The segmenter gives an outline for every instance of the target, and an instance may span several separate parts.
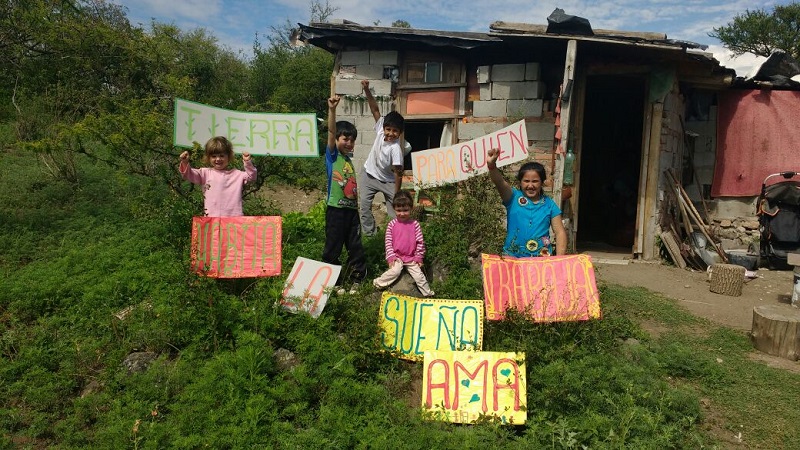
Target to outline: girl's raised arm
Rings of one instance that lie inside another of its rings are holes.
[[[502,174],[497,168],[496,163],[500,153],[500,149],[490,149],[487,153],[488,158],[487,163],[490,178],[495,185],[501,197],[501,199],[504,204],[510,200],[513,194],[513,190]]]

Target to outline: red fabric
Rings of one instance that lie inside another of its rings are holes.
[[[759,194],[764,178],[769,174],[790,170],[800,170],[800,92],[794,91],[753,90],[735,91],[730,90],[719,94],[716,160],[711,195],[715,197],[736,196],[754,196]]]

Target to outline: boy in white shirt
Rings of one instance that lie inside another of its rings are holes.
[[[382,117],[377,103],[370,90],[368,80],[362,80],[362,86],[371,111],[376,122],[375,129],[377,135],[375,141],[362,170],[358,181],[359,191],[359,205],[362,231],[364,235],[371,236],[376,233],[375,219],[372,210],[372,205],[375,195],[379,192],[383,193],[388,214],[391,219],[395,218],[395,212],[392,206],[394,195],[401,190],[402,183],[404,154],[399,142],[400,137],[404,129],[404,117],[393,110]]]

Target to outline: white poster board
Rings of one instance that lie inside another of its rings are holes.
[[[445,147],[415,152],[411,154],[414,186],[431,187],[454,183],[487,172],[487,151],[493,148],[499,148],[501,152],[496,165],[500,167],[526,159],[528,155],[526,123],[522,120],[514,124],[495,132],[473,140]]]
[[[280,303],[284,307],[291,312],[305,311],[315,318],[319,317],[327,302],[331,288],[335,285],[341,270],[341,266],[329,264],[301,257],[298,257],[286,282]]]
[[[246,152],[257,155],[266,155],[294,157],[319,157],[318,147],[317,122],[315,114],[286,114],[233,111],[176,98],[174,108],[174,131],[173,142],[174,146],[192,148],[195,141],[203,145],[211,138],[217,136],[226,136],[232,143],[237,154]]]

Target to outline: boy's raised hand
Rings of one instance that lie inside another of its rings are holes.
[[[251,157],[251,154],[247,152],[243,152],[242,155],[243,162],[244,161],[250,161]]]
[[[364,79],[366,80],[361,80],[361,84],[363,89],[365,90],[369,90],[369,80],[368,80]]]
[[[340,101],[341,97],[337,95],[328,99],[328,108],[331,109],[335,109],[338,105]]]
[[[189,152],[187,151],[185,151],[180,154],[179,158],[181,162],[188,161],[189,159]]]

